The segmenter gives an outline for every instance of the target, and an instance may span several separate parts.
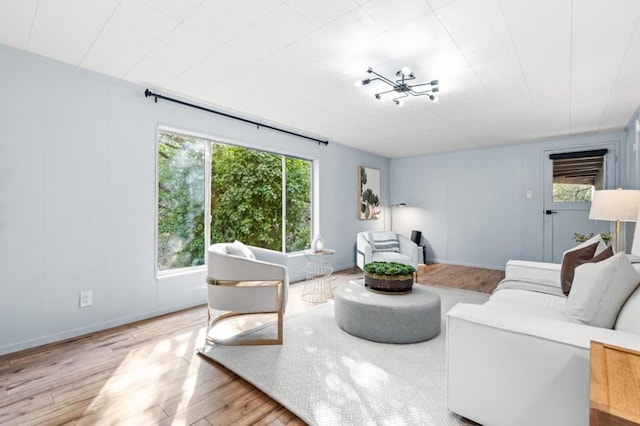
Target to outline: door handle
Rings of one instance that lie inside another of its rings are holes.
[[[555,214],[559,213],[557,211],[547,210],[545,210],[545,214],[548,215]]]

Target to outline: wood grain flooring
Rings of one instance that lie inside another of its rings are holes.
[[[419,266],[417,283],[428,284],[448,287],[452,287],[490,294],[504,277],[504,270],[485,269],[481,268],[441,264],[427,264]]]
[[[305,423],[265,394],[224,367],[197,355],[196,348],[203,345],[206,319],[206,306],[200,306],[178,312],[7,355],[0,356],[0,425],[129,425],[278,425],[300,425]],[[503,276],[504,272],[431,263],[420,268],[418,282],[485,292],[490,292]],[[334,273],[333,284],[362,276],[356,268]],[[300,292],[304,283],[291,285],[292,293]],[[298,311],[306,308],[303,301],[291,308]]]

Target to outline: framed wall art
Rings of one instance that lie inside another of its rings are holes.
[[[381,213],[380,200],[380,171],[377,169],[371,168],[364,166],[358,166],[358,211],[359,219],[364,220],[375,220],[379,219]]]

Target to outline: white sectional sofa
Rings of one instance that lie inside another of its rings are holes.
[[[451,411],[484,425],[563,425],[589,425],[589,409],[590,341],[599,341],[640,351],[640,286],[626,301],[619,313],[613,329],[595,327],[570,320],[566,313],[567,297],[517,289],[497,290],[484,305],[460,304],[453,307],[447,315],[447,404]],[[507,279],[529,278],[546,280],[560,287],[560,265],[540,262],[508,261],[505,273]],[[635,270],[640,271],[640,264],[633,264]]]

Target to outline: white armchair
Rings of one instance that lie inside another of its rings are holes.
[[[287,256],[283,253],[256,247],[242,245],[245,257],[238,252],[236,243],[218,243],[210,246],[207,251],[208,269],[207,277],[208,289],[208,313],[207,342],[237,345],[282,344],[283,338],[283,316],[287,301],[289,284],[286,266]],[[258,340],[245,340],[217,341],[209,335],[210,329],[220,320],[238,315],[272,313],[277,314],[277,335],[276,339]],[[212,310],[227,312],[213,318],[211,317]]]
[[[357,234],[357,241],[356,252],[357,266],[362,270],[365,264],[375,261],[379,261],[396,262],[410,265],[417,269],[417,264],[423,260],[419,255],[419,250],[423,250],[409,238],[391,231],[384,232],[361,232]],[[375,249],[375,244],[370,241],[371,238],[378,241],[382,240],[393,239],[397,240],[398,246],[398,251],[380,251]]]

